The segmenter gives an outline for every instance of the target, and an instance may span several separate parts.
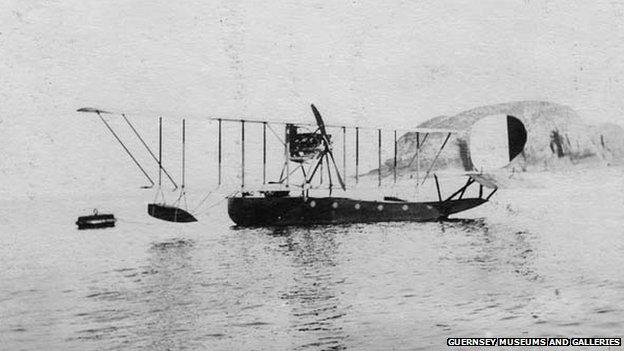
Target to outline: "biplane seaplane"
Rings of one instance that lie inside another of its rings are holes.
[[[218,186],[222,184],[223,147],[222,142],[222,125],[226,123],[240,123],[241,171],[241,184],[237,191],[227,195],[227,210],[230,218],[238,226],[250,227],[382,222],[405,221],[421,222],[443,220],[454,214],[474,208],[487,202],[498,188],[495,182],[478,172],[462,173],[468,180],[448,197],[442,197],[438,176],[433,172],[437,197],[426,201],[413,200],[391,196],[369,199],[351,195],[346,183],[344,165],[346,161],[345,142],[346,129],[353,129],[355,133],[355,184],[359,182],[360,140],[360,130],[368,128],[352,126],[326,125],[318,109],[311,105],[315,123],[293,123],[243,119],[209,118],[217,122],[218,132],[217,150],[218,156]],[[412,186],[419,188],[429,179],[437,159],[452,135],[461,131],[451,129],[411,128],[410,132],[416,134],[416,147],[410,165],[416,160],[416,178]],[[245,127],[249,124],[260,124],[262,128],[262,185],[252,188],[245,185]],[[193,222],[197,220],[187,209],[179,207],[185,204],[184,166],[185,128],[183,119],[182,140],[182,180],[179,197],[174,204],[166,204],[164,200],[147,204],[147,213],[152,217],[171,222]],[[283,146],[283,161],[279,177],[273,181],[266,181],[267,155],[267,127],[274,131],[271,126],[284,128],[284,138],[273,132]],[[163,172],[177,189],[179,187],[162,165],[162,119],[160,118],[158,157],[145,142],[125,114],[121,115],[158,165],[158,189],[160,193]],[[438,150],[421,180],[420,161],[422,148],[429,135],[445,136]],[[103,115],[112,113],[93,108],[80,108],[78,112],[96,113],[153,186],[154,182],[107,122]],[[341,129],[343,140],[342,145],[343,173],[336,162],[332,135],[328,133],[328,128]],[[376,129],[378,136],[378,186],[382,184],[381,129]],[[509,161],[521,152],[526,141],[526,132],[518,148],[518,141],[509,139],[510,144],[514,143],[514,151],[510,147]],[[397,130],[394,134],[394,155],[392,171],[395,184],[397,179]],[[478,195],[469,198],[467,188],[478,185]],[[508,119],[509,124],[518,121]],[[321,186],[325,175],[325,185]],[[483,189],[489,189],[486,195]]]

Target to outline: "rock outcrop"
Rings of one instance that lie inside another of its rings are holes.
[[[624,129],[614,124],[589,125],[570,107],[549,102],[535,101],[520,101],[479,107],[451,116],[439,116],[422,123],[419,127],[428,128],[446,128],[462,130],[468,129],[481,118],[492,115],[511,115],[521,120],[527,131],[528,136],[524,151],[506,167],[511,170],[518,171],[558,169],[583,164],[609,165],[622,163],[624,159]],[[434,170],[447,169],[470,170],[474,168],[471,161],[469,133],[452,134],[447,141],[445,149],[439,154]],[[411,174],[418,169],[414,157],[416,150],[416,133],[407,133],[398,140],[398,168],[400,174]],[[426,171],[436,156],[447,135],[438,133],[428,135],[420,152],[420,172]],[[385,161],[384,173],[392,173],[393,159]],[[421,133],[419,137],[421,144],[425,136]]]

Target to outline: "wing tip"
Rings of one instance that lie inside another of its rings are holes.
[[[91,107],[83,107],[76,110],[77,112],[94,113],[101,113],[110,114],[111,112],[106,111]]]

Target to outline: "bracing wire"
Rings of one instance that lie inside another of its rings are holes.
[[[218,185],[216,188],[209,191],[208,192],[202,199],[198,204],[192,211],[194,214],[206,201],[206,200],[220,188]]]

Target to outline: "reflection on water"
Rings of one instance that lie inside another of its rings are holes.
[[[530,281],[540,279],[539,275],[533,268],[535,256],[535,249],[531,246],[536,237],[526,230],[516,230],[499,224],[495,226],[489,225],[483,217],[478,219],[457,219],[440,223],[441,233],[453,233],[466,239],[468,245],[471,249],[467,257],[455,255],[451,252],[440,251],[440,257],[453,257],[461,263],[474,265],[488,272],[510,268],[518,275]],[[445,245],[443,247],[448,248],[453,246]]]
[[[148,311],[143,327],[137,331],[139,335],[144,335],[147,349],[157,350],[178,349],[182,346],[193,346],[192,341],[196,330],[198,300],[194,293],[193,286],[196,282],[194,278],[195,270],[192,258],[194,241],[177,238],[170,240],[153,243],[149,249],[148,264],[145,268],[150,273],[136,281],[141,298],[137,301],[140,310]]]
[[[485,290],[480,293],[472,294],[477,300],[468,301],[461,305],[468,315],[495,318],[501,323],[515,320],[519,318],[527,320],[529,316],[534,319],[539,318],[536,314],[528,311],[531,301],[535,298],[533,288],[535,283],[542,278],[535,268],[537,245],[535,236],[526,230],[519,230],[503,224],[490,224],[484,219],[468,219],[440,223],[441,233],[447,234],[438,256],[440,261],[452,259],[463,267],[476,269],[473,276],[483,280]],[[466,250],[457,250],[459,241]]]
[[[197,318],[196,299],[193,295],[194,282],[193,275],[198,271],[192,267],[192,250],[195,243],[191,240],[177,238],[165,241],[151,243],[148,252],[147,264],[138,268],[127,268],[115,269],[105,273],[119,279],[113,285],[99,287],[84,297],[89,301],[88,309],[75,315],[81,319],[80,324],[84,326],[71,340],[95,341],[109,340],[116,344],[123,345],[128,344],[132,338],[136,346],[157,350],[178,349],[182,341],[187,347],[196,327],[195,323]]]
[[[340,298],[340,293],[339,285],[344,283],[347,278],[340,276],[337,257],[340,253],[340,245],[336,238],[345,227],[319,227],[307,229],[282,229],[277,231],[286,238],[285,243],[280,246],[284,254],[290,257],[294,269],[293,283],[280,298],[286,301],[291,310],[292,328],[296,331],[294,337],[299,340],[309,340],[305,343],[297,345],[297,349],[310,349],[340,350],[346,348],[343,342],[347,336],[341,325],[341,320],[348,312],[349,308]]]

